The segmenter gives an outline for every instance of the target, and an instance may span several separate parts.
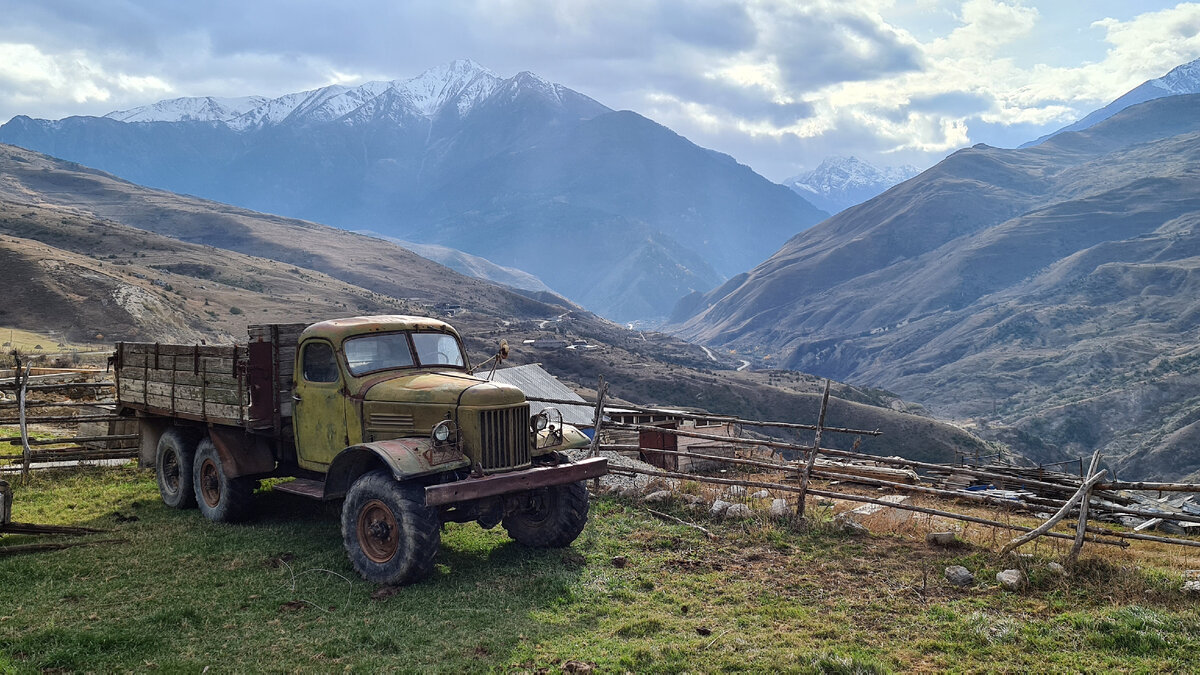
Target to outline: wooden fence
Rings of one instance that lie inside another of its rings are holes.
[[[15,377],[9,382],[0,382],[0,391],[6,395],[0,402],[0,473],[19,472],[24,479],[32,468],[59,463],[135,458],[138,454],[138,432],[136,419],[116,416],[115,385],[112,381],[87,381],[31,383],[31,367],[22,365],[18,357]],[[36,432],[30,430],[35,425],[41,428]]]
[[[791,482],[735,478],[707,473],[609,466],[610,473],[679,479],[705,483],[767,489],[796,495],[796,515],[803,519],[807,496],[872,504],[1022,532],[1002,549],[1004,554],[1041,536],[1074,541],[1069,557],[1077,557],[1084,542],[1125,547],[1131,539],[1200,548],[1200,540],[1150,535],[1137,531],[1118,530],[1093,524],[1098,515],[1125,515],[1149,519],[1143,525],[1158,519],[1200,524],[1200,516],[1138,507],[1118,490],[1172,491],[1200,493],[1200,484],[1104,481],[1108,472],[1099,468],[1100,454],[1096,451],[1087,470],[1078,477],[1037,467],[1035,477],[1019,467],[970,467],[938,464],[823,447],[820,440],[825,432],[877,437],[878,431],[824,427],[829,389],[827,381],[816,425],[742,419],[656,408],[621,406],[620,411],[670,415],[676,418],[710,422],[715,419],[743,426],[813,430],[815,440],[809,445],[767,439],[708,434],[696,430],[611,421],[603,404],[607,386],[601,379],[594,421],[595,433],[591,450],[638,451],[643,457],[678,456],[784,474]],[[753,459],[629,445],[608,446],[598,443],[602,429],[619,429],[694,438],[751,448],[760,447],[792,451],[798,460],[790,461]],[[867,485],[910,495],[927,495],[1008,512],[1053,513],[1041,526],[1034,528],[964,513],[888,501],[843,491],[809,486],[812,479]],[[967,476],[972,479],[1021,488],[1017,498],[1009,491],[1002,496],[925,484],[916,484],[862,473],[816,462],[819,456],[837,460],[865,462],[923,472],[927,478]],[[1070,517],[1075,517],[1074,532],[1059,532],[1052,529]],[[530,397],[537,402],[578,405],[578,401],[563,401]]]

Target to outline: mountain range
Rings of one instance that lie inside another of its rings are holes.
[[[823,160],[816,169],[785,180],[782,183],[822,210],[835,214],[851,206],[861,203],[918,174],[920,170],[911,165],[880,168],[860,159],[852,157],[830,157]]]
[[[0,326],[61,334],[71,341],[93,343],[103,350],[115,340],[228,343],[244,338],[247,323],[311,321],[358,314],[401,313],[446,316],[462,332],[474,364],[488,359],[503,338],[513,346],[508,364],[538,362],[580,390],[604,375],[614,401],[693,406],[749,417],[814,420],[820,405],[822,379],[798,374],[735,372],[736,361],[662,334],[628,330],[546,292],[517,291],[467,277],[386,241],[310,222],[289,219],[136,185],[99,171],[12,146],[0,145],[0,279],[6,294],[0,309]],[[867,440],[864,451],[951,462],[957,453],[986,451],[983,442],[961,429],[907,412],[921,409],[884,392],[834,383],[829,424],[882,429],[886,437]],[[588,342],[590,350],[537,350],[522,346],[525,339],[550,336]],[[850,447],[855,438],[829,440]]]
[[[336,85],[270,99],[262,97],[176,99],[107,115],[48,121],[19,116],[0,127],[0,140],[107,171],[134,182],[253,209],[421,243],[443,245],[529,272],[578,303],[615,319],[663,317],[682,294],[709,289],[766,257],[787,239],[827,215],[790,190],[770,182],[729,157],[698,146],[636,113],[612,110],[584,95],[526,72],[504,79],[471,61],[456,61],[409,80],[371,82],[352,88]]]
[[[1050,461],[1102,449],[1114,469],[1132,478],[1177,478],[1200,470],[1200,257],[1200,95],[1176,95],[1132,106],[1080,132],[1063,132],[1033,147],[1009,151],[980,145],[957,152],[924,173],[793,238],[765,262],[710,292],[685,298],[674,315],[680,335],[733,350],[757,362],[882,387],[930,405],[938,412],[985,428],[1032,457]]]

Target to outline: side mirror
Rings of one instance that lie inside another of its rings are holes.
[[[499,349],[497,355],[500,360],[503,360],[508,358],[510,354],[510,348],[508,343],[506,339],[502,339],[499,345]]]

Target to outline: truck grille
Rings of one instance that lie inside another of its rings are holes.
[[[529,405],[522,405],[505,409],[480,411],[481,445],[480,464],[485,471],[516,468],[530,464],[529,431]]]

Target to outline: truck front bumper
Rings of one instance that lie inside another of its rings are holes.
[[[565,484],[597,477],[607,474],[607,458],[595,457],[572,463],[553,466],[537,467],[525,470],[476,478],[429,486],[425,487],[425,498],[427,506],[437,506],[523,491],[536,488]]]

